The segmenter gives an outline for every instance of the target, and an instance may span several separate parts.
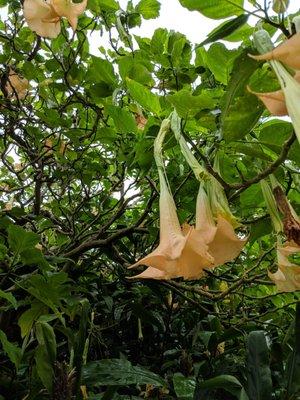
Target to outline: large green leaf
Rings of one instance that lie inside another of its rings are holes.
[[[88,385],[92,386],[93,385],[99,386],[104,385],[111,386],[122,386],[142,384],[152,384],[156,386],[161,386],[165,385],[164,380],[157,375],[144,368],[137,366],[133,366],[129,361],[121,359],[107,359],[88,363],[83,369],[83,382]]]
[[[126,109],[114,106],[107,106],[106,109],[109,114],[112,118],[116,127],[117,131],[120,133],[133,133],[137,131],[137,126],[134,118],[132,114],[133,113],[128,112]]]
[[[30,309],[27,310],[19,317],[18,324],[21,330],[21,337],[23,338],[29,334],[32,328],[34,323],[42,314],[47,312],[47,308],[43,303],[37,302],[33,302]]]
[[[138,11],[141,15],[142,13],[143,18],[148,19],[156,18],[159,16],[160,6],[160,2],[157,0],[140,0],[136,7],[137,13]]]
[[[207,17],[215,19],[222,19],[229,16],[243,14],[243,6],[244,0],[179,0],[182,5],[192,11],[198,11]]]
[[[160,114],[161,110],[160,101],[159,102],[159,97],[153,93],[148,89],[139,83],[127,78],[126,81],[131,97],[139,104],[147,110],[155,114]]]
[[[4,351],[7,355],[13,364],[15,365],[16,369],[18,369],[21,359],[22,355],[22,351],[19,347],[12,343],[8,341],[6,334],[1,330],[0,331],[0,341],[2,345]]]
[[[168,100],[175,108],[179,116],[185,118],[189,116],[193,116],[203,109],[211,109],[215,106],[216,102],[212,97],[209,91],[204,91],[201,95],[193,96],[191,92],[185,89],[184,89],[172,95],[168,96]]]
[[[292,355],[289,361],[287,372],[287,393],[292,399],[294,395],[300,394],[300,339],[299,341],[300,335],[300,303],[298,302],[296,307],[295,320],[294,343],[294,347]]]
[[[230,35],[234,33],[235,31],[239,29],[247,22],[249,15],[246,14],[242,14],[237,17],[223,23],[211,32],[206,39],[197,46],[198,47],[202,46],[209,43],[225,38]]]
[[[173,381],[174,389],[178,399],[181,400],[193,400],[196,383],[195,379],[186,377],[179,373],[175,373],[173,377]]]
[[[56,358],[56,340],[54,332],[52,327],[46,322],[36,322],[36,336],[39,344],[35,352],[35,358],[37,369],[38,374],[43,384],[51,394],[53,384],[54,371],[53,369]]]
[[[26,230],[19,226],[15,225],[10,225],[8,229],[8,242],[10,247],[16,256],[17,256],[24,251],[28,250],[28,248],[34,248],[34,247],[39,241],[39,237],[40,236],[35,233],[26,231]]]
[[[21,227],[14,225],[10,225],[8,229],[8,240],[9,246],[14,253],[15,260],[17,260],[19,256],[25,265],[38,265],[44,269],[48,269],[49,265],[45,258],[40,250],[35,247],[38,244],[40,237],[35,233],[27,231]]]
[[[235,54],[236,56],[236,51],[227,49],[224,44],[220,43],[213,43],[206,54],[206,64],[207,66],[215,76],[216,80],[226,85],[227,85],[233,65]]]
[[[250,400],[268,400],[272,398],[272,382],[269,356],[269,352],[264,331],[253,331],[248,335],[247,350],[247,359],[248,381],[248,392]]]
[[[87,79],[91,82],[95,83],[104,82],[110,85],[114,86],[117,82],[117,78],[114,72],[113,65],[108,60],[102,59],[98,57],[93,56],[91,65],[88,70],[87,75]]]
[[[242,385],[234,376],[228,375],[222,375],[197,383],[197,394],[201,397],[205,392],[218,389],[222,389],[232,394],[236,399],[241,400],[249,400],[245,390]]]
[[[258,67],[258,63],[248,57],[249,49],[245,49],[242,54],[238,56],[234,63],[230,79],[225,96],[222,101],[222,110],[221,121],[224,139],[227,141],[231,141],[243,138],[248,133],[252,130],[263,111],[263,106],[256,97],[248,93],[246,87],[250,77]]]
[[[11,294],[13,293],[7,292],[6,292],[0,289],[0,298],[2,298],[6,300],[16,309],[17,309],[17,302],[16,298]]]

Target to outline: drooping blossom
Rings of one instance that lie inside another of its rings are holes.
[[[210,267],[215,267],[226,263],[235,259],[240,253],[247,242],[247,238],[241,238],[236,234],[234,229],[236,224],[230,212],[225,214],[223,209],[219,209],[217,204],[211,205],[211,202],[214,202],[214,198],[208,198],[203,186],[201,184],[200,187],[197,199],[196,218],[196,230],[201,236],[205,238],[205,242],[208,246],[209,252],[214,259],[213,265]],[[211,183],[209,181],[206,185],[216,184],[216,182]],[[215,210],[215,216],[213,213]]]
[[[7,82],[5,86],[5,87],[8,97],[14,98],[18,98],[20,100],[25,98],[28,92],[29,87],[29,83],[27,79],[21,77],[11,68],[10,67]]]
[[[251,57],[257,60],[261,60],[268,61],[274,60],[279,61],[292,68],[296,70],[300,70],[300,31],[290,38],[286,40],[281,44],[272,50],[265,53],[266,54],[255,55],[251,55]]]
[[[71,0],[50,0],[55,13],[61,17],[65,17],[68,21],[74,31],[76,30],[78,21],[78,17],[84,12],[87,6],[87,0],[84,0],[80,3],[75,3]]]
[[[299,41],[300,37],[300,33],[298,33],[282,45],[275,49],[261,56],[253,56],[257,59],[269,60],[273,69],[276,74],[284,94],[286,108],[289,116],[290,116],[295,132],[300,144],[300,110],[299,106],[300,102],[300,83],[298,82],[299,72],[294,78],[278,60],[284,62],[288,65],[295,68],[300,66],[300,45]],[[254,34],[254,39],[257,47],[261,53],[266,48],[270,48],[272,44],[269,34],[265,30],[260,30]],[[277,111],[282,113],[285,111],[282,104],[282,107],[277,105]],[[276,54],[276,59],[274,58],[274,54]],[[289,40],[293,40],[290,43]],[[288,42],[290,44],[284,44]]]
[[[279,90],[272,92],[261,93],[252,91],[248,85],[248,91],[253,94],[257,96],[264,104],[271,114],[275,116],[284,116],[288,115],[287,105],[286,104],[285,95],[283,90]],[[300,83],[300,71],[297,71],[294,77],[295,80]]]
[[[201,166],[193,154],[190,148],[187,144],[181,132],[181,121],[176,112],[172,112],[171,127],[180,146],[183,155],[195,174],[195,177],[201,182],[197,198],[196,209],[196,222],[195,229],[191,231],[191,237],[197,234],[209,248],[209,254],[213,257],[214,261],[210,268],[216,267],[234,259],[239,255],[248,238],[240,238],[235,232],[235,228],[239,226],[237,220],[230,210],[227,198],[220,183]],[[218,157],[215,157],[214,169],[220,173],[219,168]]]
[[[67,18],[74,32],[76,30],[79,16],[83,13],[87,5],[87,0],[84,0],[80,3],[75,3],[71,0],[24,0],[24,16],[30,29],[43,37],[52,38],[56,38],[59,34],[61,30],[60,19],[63,17]]]
[[[148,267],[145,271],[133,277],[143,279],[169,279],[179,277],[186,279],[196,279],[201,278],[206,270],[225,263],[232,260],[238,256],[245,244],[247,239],[240,239],[233,229],[237,226],[235,217],[231,214],[226,197],[220,184],[211,176],[204,169],[195,158],[183,138],[179,137],[180,122],[178,115],[173,113],[171,127],[180,144],[182,152],[198,179],[205,177],[205,184],[201,183],[196,204],[196,223],[195,227],[185,224],[181,228],[177,216],[175,204],[166,179],[161,153],[163,139],[170,126],[170,120],[164,121],[155,142],[155,158],[159,173],[160,185],[160,244],[154,251],[129,268],[134,268],[140,265],[144,265]],[[209,197],[207,194],[204,186],[209,187]]]
[[[24,0],[24,16],[28,25],[31,30],[35,32],[39,35],[43,37],[50,38],[56,38],[59,34],[61,30],[60,20],[60,16],[56,12],[51,4],[51,0]]]
[[[160,199],[159,203],[160,217],[160,242],[158,247],[151,253],[134,264],[129,268],[134,268],[141,265],[149,267],[143,272],[133,278],[171,279],[177,277],[182,277],[186,279],[190,279],[197,275],[198,276],[202,274],[203,268],[209,267],[213,262],[213,258],[209,255],[207,246],[200,235],[194,232],[194,228],[187,225],[181,228],[177,215],[175,202],[172,196],[164,173],[164,169],[161,154],[161,148],[164,136],[169,129],[170,124],[170,120],[165,120],[162,124],[160,131],[155,142],[155,157],[159,173],[160,187]]]
[[[269,277],[276,285],[278,292],[292,292],[300,289],[300,266],[290,261],[289,258],[294,255],[300,255],[300,246],[292,242],[287,242],[282,245],[278,245],[277,250],[278,270],[274,273],[268,272]]]
[[[277,236],[276,250],[277,254],[278,270],[274,273],[268,271],[268,275],[270,278],[276,285],[279,292],[291,292],[300,289],[300,266],[293,262],[292,256],[295,256],[300,259],[300,219],[286,197],[280,185],[274,176],[270,177],[273,188],[273,192],[271,189],[269,184],[265,181],[261,181],[262,190]],[[284,240],[282,234],[284,234],[285,238]],[[281,220],[283,215],[283,223]]]

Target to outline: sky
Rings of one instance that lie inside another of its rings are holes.
[[[223,21],[219,20],[213,20],[205,17],[196,11],[191,11],[181,6],[179,0],[160,0],[161,6],[160,16],[156,19],[152,20],[143,20],[141,27],[131,30],[132,33],[145,37],[151,37],[155,29],[159,27],[164,27],[170,30],[172,29],[180,32],[186,35],[189,40],[193,43],[198,43],[204,40],[209,33]],[[292,13],[298,11],[300,7],[299,0],[290,0],[289,12]],[[244,8],[248,10],[253,10],[253,6],[246,0]],[[119,0],[120,6],[126,10],[127,0]],[[255,24],[257,20],[256,18],[251,18],[249,23]],[[134,5],[138,4],[138,0],[133,0]],[[258,0],[259,3],[263,4],[263,0]]]

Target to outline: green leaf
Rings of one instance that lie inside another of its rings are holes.
[[[8,250],[6,246],[0,243],[0,260],[2,260],[6,257],[7,253],[7,249]]]
[[[145,19],[151,19],[156,18],[159,16],[160,6],[160,2],[157,0],[142,0],[137,4],[136,9],[136,11],[143,15],[144,20]]]
[[[87,365],[83,367],[83,380],[84,384],[92,386],[93,385],[100,386],[104,385],[111,386],[116,386],[114,385],[122,386],[144,384],[152,384],[156,386],[163,386],[166,384],[162,378],[144,368],[137,366],[133,366],[129,361],[121,359],[105,359],[107,360],[96,361],[88,363]]]
[[[247,21],[249,17],[249,15],[247,14],[243,14],[229,21],[227,21],[223,23],[211,32],[206,39],[196,47],[200,47],[206,44],[225,38],[233,33],[244,25]]]
[[[14,308],[17,309],[17,301],[13,295],[11,294],[13,293],[4,292],[4,291],[0,289],[0,298],[6,299],[7,301],[11,303]]]
[[[117,11],[120,7],[117,1],[113,0],[93,0],[93,2],[94,2],[99,6],[101,11],[108,11],[113,12]]]
[[[226,93],[222,101],[221,125],[222,125],[224,139],[227,141],[231,141],[243,138],[247,134],[252,130],[261,115],[263,111],[263,106],[256,97],[248,93],[246,87],[250,77],[258,67],[258,63],[248,57],[249,49],[246,49],[235,61]]]
[[[129,91],[130,94],[133,99],[144,108],[149,111],[155,114],[160,114],[161,112],[161,108],[159,100],[159,97],[157,96],[148,89],[142,85],[128,78],[127,77],[126,81]]]
[[[18,321],[18,324],[21,330],[21,337],[23,338],[29,334],[35,321],[37,321],[40,316],[44,313],[47,312],[47,308],[44,304],[39,302],[36,302],[32,304],[30,309],[26,310],[20,317]]]
[[[83,299],[80,303],[81,307],[80,323],[78,332],[74,336],[74,365],[76,372],[76,378],[75,389],[78,393],[81,385],[82,377],[82,368],[86,361],[87,354],[85,354],[86,348],[86,344],[88,340],[88,333],[87,333],[89,321],[90,307],[89,301],[87,299]]]
[[[248,335],[247,350],[247,359],[248,381],[248,392],[250,400],[267,400],[272,399],[272,380],[270,367],[269,352],[264,331],[253,331]]]
[[[197,391],[200,396],[207,391],[218,389],[222,389],[232,394],[236,399],[241,400],[249,400],[247,395],[242,385],[234,376],[228,375],[222,375],[209,379],[199,383],[199,387],[200,391],[198,389]]]
[[[137,130],[137,126],[134,118],[132,114],[125,109],[120,107],[112,106],[107,106],[106,109],[109,114],[112,118],[114,122],[116,128],[118,132],[123,133],[135,133]]]
[[[141,62],[131,56],[124,56],[118,60],[119,70],[121,76],[124,81],[127,77],[136,81],[144,85],[153,85],[154,83],[151,73],[146,66]]]
[[[101,9],[101,10],[106,11],[117,11],[120,7],[118,2],[114,0],[97,0],[98,3]]]
[[[226,85],[227,85],[233,65],[235,54],[236,56],[236,51],[227,49],[224,44],[220,43],[213,43],[206,54],[206,64],[207,66],[215,76],[216,80]]]
[[[4,351],[7,355],[13,364],[15,365],[16,369],[18,369],[22,356],[22,351],[19,347],[8,341],[6,334],[1,330],[0,331],[0,341],[2,345]]]
[[[243,13],[243,8],[244,0],[183,0],[179,0],[182,6],[187,8],[192,11],[198,11],[207,17],[215,19],[222,19],[234,15],[239,15]]]
[[[96,100],[108,97],[112,95],[114,91],[114,87],[110,85],[105,82],[100,82],[98,83],[92,84],[88,90],[87,90],[89,95],[95,100]]]
[[[39,241],[39,237],[40,236],[35,233],[26,231],[26,230],[19,226],[14,225],[10,225],[8,229],[8,241],[10,249],[14,252],[15,256],[19,255],[22,252],[28,249],[29,248],[34,248],[34,247]]]
[[[104,82],[108,84],[108,85],[115,86],[117,83],[117,78],[114,72],[113,65],[108,61],[104,59],[99,58],[101,57],[92,56],[92,62],[88,70],[87,74],[87,78],[89,82],[95,83]]]
[[[175,373],[173,377],[173,381],[174,389],[178,399],[181,400],[193,400],[194,396],[194,393],[196,385],[195,379],[191,378],[188,378],[184,376],[180,373]]]
[[[37,369],[38,374],[43,384],[51,394],[53,383],[54,372],[53,368],[56,358],[56,341],[54,332],[52,327],[46,322],[36,322],[36,336],[39,344],[35,352],[35,358]]]
[[[216,102],[210,95],[209,91],[204,91],[200,95],[194,96],[192,94],[189,90],[183,89],[175,94],[167,97],[168,101],[174,106],[179,116],[185,118],[189,116],[193,116],[203,109],[211,109],[215,107]]]
[[[287,392],[288,398],[293,398],[293,396],[299,394],[300,390],[300,344],[299,340],[300,330],[300,303],[298,302],[296,306],[295,319],[294,343],[294,347],[292,355],[289,360],[288,364],[287,373]]]

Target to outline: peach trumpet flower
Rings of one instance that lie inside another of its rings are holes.
[[[154,251],[134,264],[129,268],[134,268],[141,265],[149,266],[146,270],[140,274],[133,277],[137,278],[168,279],[179,277],[186,279],[195,279],[203,276],[203,269],[211,267],[214,261],[213,257],[208,252],[208,248],[201,233],[196,231],[193,227],[186,224],[181,228],[179,222],[176,212],[176,207],[172,196],[166,192],[164,187],[160,199],[160,244]]]
[[[274,273],[268,272],[268,275],[275,284],[277,288],[278,292],[292,292],[300,289],[300,265],[295,264],[288,259],[294,254],[300,254],[300,246],[291,241],[292,242],[287,242],[283,245],[279,245],[277,248],[278,270]]]
[[[213,256],[214,260],[212,268],[233,260],[238,256],[247,242],[247,238],[240,238],[235,232],[234,227],[236,223],[231,214],[225,214],[223,210],[218,210],[218,205],[211,207],[206,193],[202,184],[200,187],[197,199],[196,218],[196,230],[201,236],[205,238],[205,242],[208,246],[210,254]],[[216,208],[216,216],[214,217],[212,210]],[[206,183],[211,185],[215,183]]]
[[[285,97],[285,101],[288,114],[290,116],[297,138],[300,144],[300,111],[299,107],[300,97],[300,84],[297,80],[298,76],[294,78],[279,61],[271,58],[269,61],[273,69],[276,74],[280,84]],[[273,46],[271,39],[268,33],[265,30],[261,30],[254,33],[254,39],[256,46],[259,50],[261,52],[268,50]],[[297,58],[297,54],[294,56]]]
[[[272,115],[277,116],[284,116],[288,115],[288,111],[286,103],[285,95],[283,91],[284,90],[278,90],[273,92],[269,92],[263,93],[252,91],[249,86],[247,88],[250,93],[255,95],[263,102],[265,106]],[[300,82],[300,71],[297,71],[295,75],[294,74],[294,78],[299,84]]]
[[[18,98],[20,100],[25,98],[28,92],[29,87],[29,83],[27,79],[26,78],[22,78],[11,68],[9,68],[9,73],[7,82],[5,86],[6,92],[7,90],[8,97],[14,98]]]
[[[51,0],[51,5],[53,8],[56,14],[67,19],[71,26],[74,32],[76,30],[78,21],[78,17],[84,12],[87,6],[87,0],[82,0],[82,2],[80,3],[75,3],[71,0]]]
[[[60,17],[55,11],[51,4],[51,0],[25,0],[23,5],[24,9],[24,16],[27,23],[30,29],[35,32],[39,35],[43,37],[50,38],[56,38],[59,34],[61,30],[60,21]]]
[[[149,267],[143,272],[133,277],[136,278],[169,279],[179,277],[190,279],[196,276],[202,275],[203,268],[207,268],[213,264],[213,257],[207,252],[208,248],[200,234],[195,232],[193,227],[185,225],[182,230],[177,215],[175,202],[171,194],[165,175],[161,152],[161,149],[164,138],[170,127],[170,122],[168,119],[163,121],[160,131],[155,141],[154,147],[156,164],[158,168],[160,184],[160,198],[159,202],[160,216],[160,242],[158,247],[151,253],[128,268],[135,268],[141,265]]]
[[[259,60],[269,61],[274,60],[279,61],[292,68],[296,70],[300,70],[300,31],[294,35],[272,50],[264,54],[256,55],[250,55],[252,59]]]

